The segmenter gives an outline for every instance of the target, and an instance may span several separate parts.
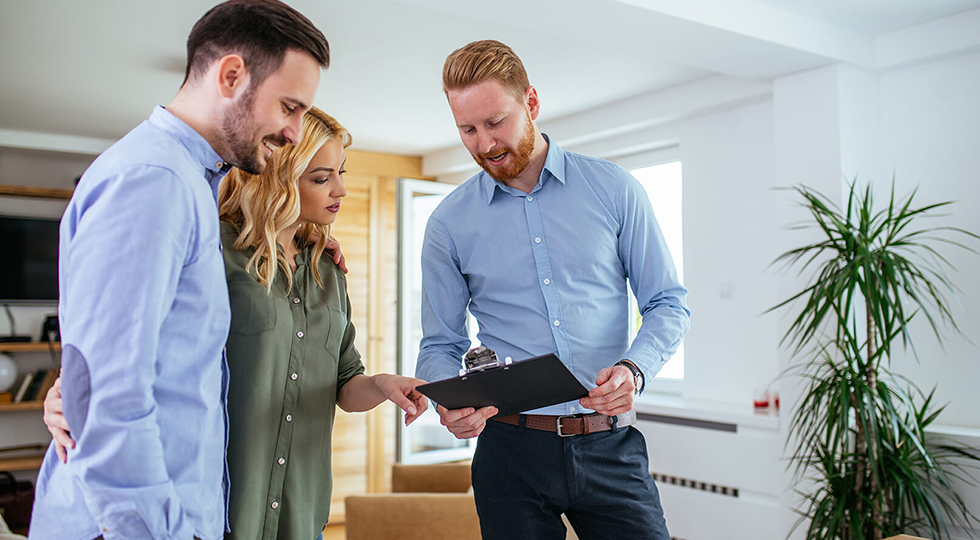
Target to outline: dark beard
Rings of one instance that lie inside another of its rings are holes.
[[[511,166],[504,168],[495,168],[490,166],[487,161],[488,154],[481,154],[477,156],[473,156],[475,161],[493,178],[498,181],[505,182],[513,179],[520,175],[529,164],[534,145],[534,130],[529,116],[524,136],[519,142],[516,150],[508,148],[504,150],[513,154],[515,160]],[[492,155],[499,155],[499,151]]]
[[[265,164],[260,159],[258,153],[260,149],[256,140],[259,135],[251,129],[251,111],[255,96],[254,87],[250,87],[242,97],[239,104],[223,119],[221,134],[230,152],[227,161],[245,172],[255,175],[261,174],[265,168]]]

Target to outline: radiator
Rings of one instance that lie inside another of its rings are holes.
[[[672,537],[685,540],[784,540],[785,533],[781,524],[780,495],[785,465],[780,459],[782,447],[777,426],[761,427],[640,412],[637,427],[645,436],[649,453],[651,473],[658,485],[668,527]]]
[[[751,416],[709,414],[705,416],[726,418],[722,421],[699,419],[690,414],[684,417],[663,413],[667,408],[651,408],[659,413],[639,412],[637,427],[646,437],[651,474],[658,485],[669,531],[673,538],[687,540],[783,540],[798,517],[789,511],[784,495],[793,477],[782,457],[784,448],[775,417],[763,422]],[[980,449],[980,429],[934,426],[930,431],[933,436],[940,435]],[[980,516],[980,488],[956,481],[956,487],[974,513]],[[951,530],[951,540],[965,539],[980,532],[955,530]],[[802,537],[799,529],[793,538]]]

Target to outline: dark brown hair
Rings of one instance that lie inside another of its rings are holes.
[[[324,69],[329,66],[329,45],[325,37],[305,16],[279,0],[229,0],[214,7],[198,20],[187,39],[187,64],[184,83],[205,73],[213,62],[228,54],[237,54],[242,56],[251,78],[251,83],[257,86],[281,65],[287,49],[295,49],[309,53]]]

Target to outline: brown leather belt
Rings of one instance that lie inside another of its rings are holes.
[[[611,430],[616,419],[615,425],[620,428],[636,424],[636,414],[633,410],[616,416],[610,416],[598,414],[558,416],[554,415],[524,415],[516,414],[500,417],[493,417],[492,420],[511,425],[520,426],[520,416],[525,416],[525,428],[557,433],[560,437],[565,437],[577,435],[586,435],[591,433],[607,431]]]

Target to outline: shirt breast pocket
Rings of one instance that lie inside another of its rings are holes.
[[[342,351],[344,335],[348,324],[348,320],[345,312],[335,308],[331,307],[324,309],[326,332],[324,346],[328,354],[334,359],[339,359]]]
[[[265,287],[252,280],[246,281],[228,282],[228,288],[232,315],[230,333],[245,335],[252,335],[275,328],[276,319],[275,297],[267,293]]]

